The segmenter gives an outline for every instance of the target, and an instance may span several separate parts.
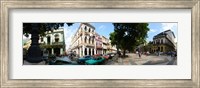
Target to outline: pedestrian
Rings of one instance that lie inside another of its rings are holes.
[[[140,48],[138,48],[138,53],[140,59],[141,57],[141,52]]]
[[[49,51],[45,49],[43,53],[43,56],[45,63],[46,64],[50,63],[48,61]]]
[[[157,51],[158,56],[160,56],[160,52],[158,48]]]

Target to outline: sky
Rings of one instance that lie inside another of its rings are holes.
[[[164,32],[163,31],[171,29],[174,32],[175,36],[176,37],[177,37],[177,33],[178,24],[176,23],[164,23],[158,22],[160,23],[149,23],[148,27],[149,29],[147,36],[148,34],[148,38],[146,39],[147,41],[148,42],[153,40],[153,36],[154,36],[160,33],[160,32]],[[99,22],[94,22],[96,23],[89,23],[95,27],[95,33],[96,31],[99,35],[106,36],[104,37],[109,38],[109,34],[114,31],[114,27],[113,27],[112,23],[104,22],[103,23]],[[66,49],[68,49],[70,45],[72,36],[73,36],[78,29],[78,28],[80,25],[80,23],[74,23],[73,25],[69,27],[65,24],[64,27],[65,39]],[[175,42],[177,42],[177,38],[176,39],[175,37]]]

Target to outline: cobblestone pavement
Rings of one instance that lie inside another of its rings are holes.
[[[129,56],[125,58],[119,58],[116,60],[112,60],[114,59],[106,61],[106,63],[104,64],[109,65],[176,65],[177,63],[176,59],[171,58],[173,57],[167,56],[159,56],[151,55],[145,56],[147,55],[143,55],[139,58],[140,57],[136,54],[132,53],[127,53],[129,54],[125,54]]]

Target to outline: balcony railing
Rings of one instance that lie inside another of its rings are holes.
[[[40,45],[64,45],[64,42],[52,42],[52,44],[50,43],[40,43]]]
[[[103,48],[103,47],[98,45],[98,46],[95,47],[97,48]]]

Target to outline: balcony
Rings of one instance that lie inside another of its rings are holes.
[[[40,43],[40,47],[43,48],[64,48],[65,47],[64,42],[53,42],[52,44],[48,43]]]
[[[53,42],[52,45],[63,45],[65,43],[63,42]]]
[[[103,47],[99,45],[97,45],[96,48],[98,49],[102,49]]]
[[[40,45],[64,45],[64,42],[52,42],[52,44],[50,43],[40,43]]]

